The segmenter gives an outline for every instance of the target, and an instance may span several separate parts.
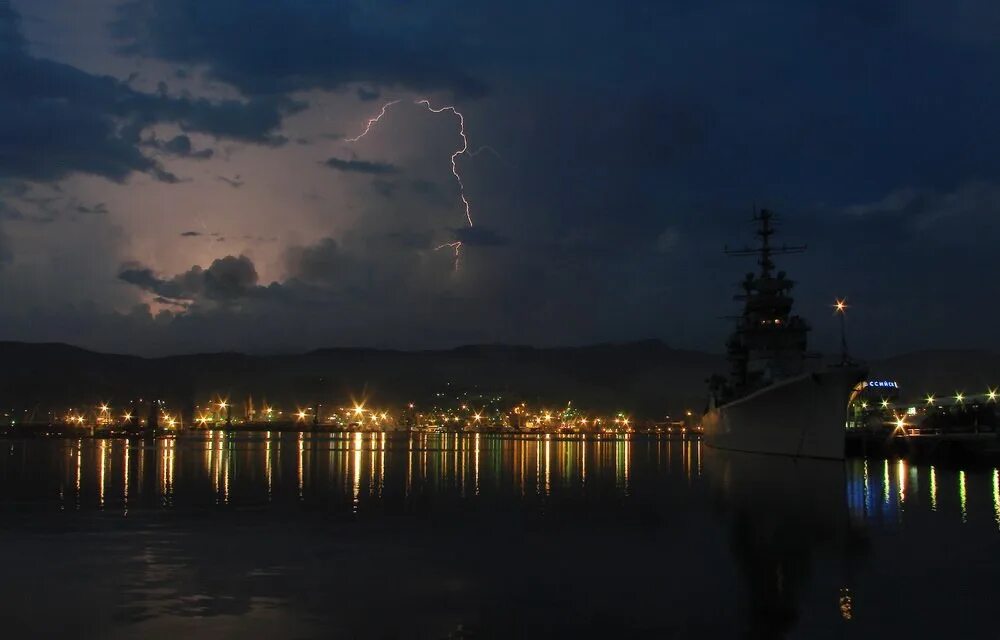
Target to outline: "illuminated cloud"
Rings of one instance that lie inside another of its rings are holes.
[[[23,37],[19,15],[6,2],[0,10],[0,32],[3,38],[0,54],[4,88],[0,101],[0,137],[4,142],[0,154],[0,177],[52,182],[73,173],[89,173],[122,182],[134,172],[146,173],[165,183],[178,183],[180,179],[142,151],[141,129],[159,123],[171,123],[185,130],[261,144],[279,144],[283,138],[276,134],[283,116],[302,107],[289,99],[212,100],[190,97],[171,97],[161,93],[143,93],[114,78],[90,74],[73,67],[31,55]],[[173,153],[190,151],[182,139],[174,138],[161,149]]]

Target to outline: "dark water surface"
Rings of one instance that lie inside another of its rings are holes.
[[[715,452],[694,441],[637,437],[613,440],[475,435],[292,434],[227,434],[217,432],[170,439],[56,439],[0,440],[0,629],[5,637],[280,638],[312,637],[353,638],[682,638],[777,637],[814,638],[1000,638],[1000,475],[996,469],[917,466],[894,460],[803,461]]]

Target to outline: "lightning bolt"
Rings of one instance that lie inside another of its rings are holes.
[[[471,205],[466,194],[464,182],[458,169],[457,158],[463,154],[473,157],[484,151],[490,151],[499,158],[499,152],[487,145],[479,148],[474,151],[469,151],[469,142],[466,134],[464,115],[451,105],[435,108],[428,99],[414,100],[414,104],[422,106],[432,113],[438,114],[448,111],[458,118],[459,126],[459,133],[462,143],[451,155],[450,159],[452,172],[459,187],[459,193],[464,209],[468,226],[473,227],[473,220],[471,214]],[[354,143],[365,137],[387,112],[388,108],[400,102],[400,100],[394,100],[384,104],[378,114],[368,119],[365,128],[358,136],[351,138],[345,138],[346,142]],[[454,269],[459,270],[461,251],[463,245],[461,241],[442,244],[436,247],[435,251],[449,248],[453,249],[455,254]]]
[[[433,113],[441,113],[445,111],[450,111],[459,118],[459,133],[462,140],[462,145],[452,153],[451,158],[452,173],[455,177],[460,189],[460,197],[463,203],[469,227],[473,226],[471,214],[471,207],[465,193],[464,183],[458,170],[456,160],[458,156],[467,152],[469,147],[464,125],[464,116],[456,110],[454,106],[447,106],[435,109],[426,98],[415,101],[416,104],[424,106]]]
[[[504,160],[497,150],[490,145],[482,145],[476,149],[465,153],[470,157],[475,157],[484,152],[488,151],[498,159],[502,161]]]
[[[386,112],[389,107],[400,102],[400,100],[393,100],[383,105],[378,115],[368,119],[365,127],[361,134],[353,138],[345,138],[345,141],[353,143],[358,141],[369,133],[373,125],[379,122]]]
[[[454,251],[454,270],[458,272],[461,254],[461,249],[464,244],[460,241],[454,241],[456,242],[446,243],[438,246],[433,250],[438,251],[447,248],[452,248]]]

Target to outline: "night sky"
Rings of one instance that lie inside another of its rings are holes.
[[[676,347],[722,351],[736,287],[753,260],[724,257],[721,249],[752,242],[752,207],[767,206],[781,215],[780,242],[810,245],[807,253],[778,260],[798,284],[796,309],[813,323],[812,347],[835,351],[839,333],[830,305],[838,295],[849,299],[848,332],[854,352],[872,357],[929,347],[996,347],[1000,174],[1000,4],[994,0],[922,1],[652,2],[225,0],[0,0],[0,339],[66,342],[97,349],[144,354],[229,350],[276,352],[335,346],[434,348],[486,341],[556,346],[657,337]],[[457,116],[414,104],[423,97],[436,108],[453,105],[463,114],[471,154],[456,157],[474,221],[469,228],[449,158],[462,144]],[[396,100],[366,137],[351,143],[384,104]],[[453,250],[435,246],[462,241],[457,270]]]

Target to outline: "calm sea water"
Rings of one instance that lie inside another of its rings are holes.
[[[215,434],[169,439],[41,439],[0,441],[0,627],[5,637],[282,638],[602,638],[777,637],[810,638],[994,638],[1000,635],[995,605],[1000,594],[1000,475],[996,469],[917,466],[894,460],[803,461],[715,452],[694,441],[637,437],[613,440],[475,435],[288,434]]]

